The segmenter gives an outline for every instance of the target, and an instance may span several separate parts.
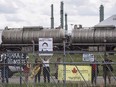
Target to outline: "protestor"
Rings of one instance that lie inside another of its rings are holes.
[[[37,58],[36,57],[34,67],[39,66],[40,68],[37,72],[37,74],[35,76],[35,84],[37,81],[38,78],[38,83],[40,83],[40,79],[42,67],[41,61],[37,60],[39,59]]]
[[[9,83],[9,78],[8,80],[9,76],[8,78],[9,70],[7,63],[8,63],[7,60],[7,59],[4,53],[3,55],[2,53],[1,58],[2,59],[4,60],[2,60],[3,66],[1,68],[1,73],[2,83],[6,83],[4,82]]]
[[[61,58],[57,58],[55,66],[56,71],[55,74],[55,78],[58,79],[58,66],[61,61]],[[59,84],[59,79],[58,82]]]
[[[49,62],[50,58],[44,58],[43,60],[42,58],[43,66],[43,73],[44,79],[44,83],[46,83],[46,76],[49,84],[50,80],[50,71]]]
[[[91,65],[92,67],[92,84],[95,84],[96,86],[96,82],[99,71],[98,64],[96,64],[97,62],[98,61],[94,60]]]
[[[103,64],[103,76],[105,84],[107,83],[107,76],[108,78],[109,84],[111,84],[111,74],[113,70],[113,68],[111,64]],[[104,63],[111,63],[112,61],[113,60],[109,60],[107,57],[103,62]]]
[[[26,59],[25,63],[26,62],[23,68],[24,75],[25,79],[25,82],[28,82],[28,80],[30,72],[31,65],[28,60],[29,59],[29,55],[28,57],[27,55]]]

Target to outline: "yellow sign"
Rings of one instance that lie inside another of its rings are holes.
[[[83,80],[87,81],[91,81],[91,66],[82,66],[70,65],[66,65],[66,74],[65,72],[66,76],[66,80],[69,81],[85,81]],[[63,65],[59,65],[58,68],[58,80],[64,80],[64,66]]]
[[[35,75],[39,72],[40,68],[39,64],[38,66],[37,64],[33,69],[30,76],[29,77],[30,80],[34,78]]]

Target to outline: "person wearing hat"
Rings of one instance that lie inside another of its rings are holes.
[[[25,82],[28,82],[28,79],[30,71],[31,65],[28,60],[29,58],[29,56],[27,56],[26,59],[25,64],[23,68],[24,75],[25,79]]]

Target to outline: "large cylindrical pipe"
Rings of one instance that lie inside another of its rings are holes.
[[[104,42],[109,43],[116,43],[116,28],[114,29],[110,28],[112,29],[104,28],[106,29],[98,28],[100,29],[91,28],[89,29],[73,29],[71,36],[72,40],[72,43],[106,43]],[[104,41],[105,40],[107,41]]]
[[[62,43],[63,41],[64,35],[65,37],[64,30],[60,29],[46,29],[32,28],[9,28],[4,30],[3,29],[2,36],[2,40],[3,44],[32,44],[32,42],[33,40],[36,45],[38,42],[38,38],[53,38],[53,43]]]

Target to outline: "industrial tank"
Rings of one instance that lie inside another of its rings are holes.
[[[107,28],[96,28],[82,29],[73,29],[72,31],[72,35],[71,38],[72,36],[71,42],[74,43],[116,43],[116,28],[109,28],[105,27]]]
[[[53,38],[53,43],[62,43],[63,41],[64,35],[65,37],[63,29],[44,29],[37,27],[25,27],[23,28],[5,28],[7,29],[3,30],[2,35],[2,40],[4,44],[32,44],[32,40],[33,41],[36,43],[38,43],[38,39],[41,38]]]
[[[22,36],[23,32],[22,28],[5,28],[2,33],[2,43],[9,44],[18,44],[22,43]]]
[[[72,30],[72,34],[71,38],[72,36],[71,42],[74,43],[93,43],[94,41],[94,37],[93,39],[94,35],[94,29],[74,29]]]
[[[94,37],[95,43],[116,43],[116,28],[112,29],[113,28],[107,29],[109,28],[104,29],[98,28],[100,29],[95,29],[95,33]]]

